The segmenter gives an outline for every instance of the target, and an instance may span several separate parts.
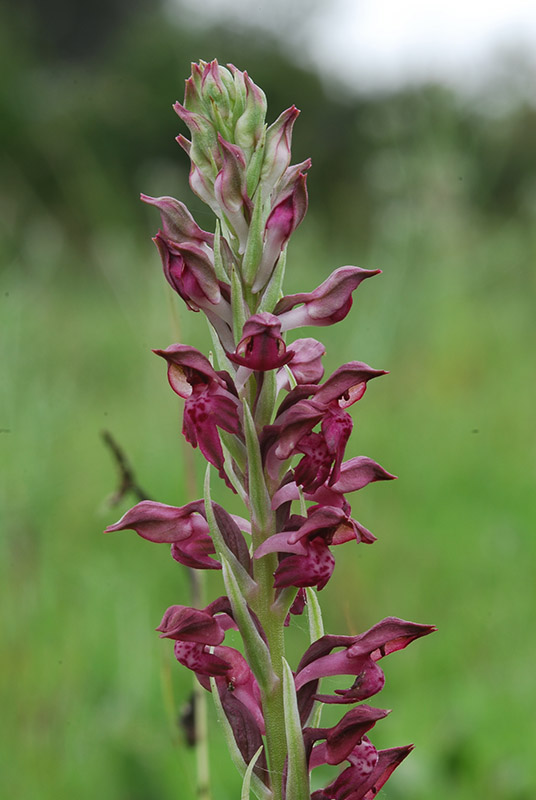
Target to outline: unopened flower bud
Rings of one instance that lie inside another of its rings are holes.
[[[263,91],[254,83],[246,72],[244,72],[244,81],[246,89],[246,102],[244,111],[237,121],[235,126],[234,137],[236,144],[240,146],[249,156],[259,142],[264,132],[264,124],[267,106],[266,97]]]
[[[288,366],[295,378],[297,384],[316,384],[320,382],[324,373],[324,368],[321,361],[326,351],[324,345],[314,338],[303,338],[295,341],[287,347],[287,351],[293,354]],[[278,388],[283,388],[290,389],[288,377],[284,369],[278,376]]]
[[[252,289],[256,294],[266,285],[281,254],[291,235],[301,222],[306,214],[307,206],[306,174],[299,173],[298,178],[288,192],[273,209],[268,218],[265,226],[263,254]]]
[[[245,248],[248,234],[248,226],[244,214],[244,209],[250,210],[251,202],[247,196],[246,187],[246,161],[243,151],[239,147],[228,142],[218,134],[218,142],[220,147],[222,159],[222,167],[217,176],[214,183],[214,190],[215,196],[222,210],[237,234],[242,252]]]
[[[273,124],[268,127],[266,134],[266,140],[264,161],[261,173],[261,179],[264,193],[267,197],[290,163],[292,129],[295,121],[300,112],[296,107],[292,106],[284,111]]]
[[[155,198],[142,194],[140,196],[143,202],[155,206],[160,210],[162,222],[162,231],[165,237],[179,243],[195,242],[199,244],[206,243],[212,246],[214,239],[214,235],[202,230],[197,224],[184,204],[174,198],[166,196]]]
[[[348,313],[352,305],[352,293],[364,279],[380,274],[381,270],[366,270],[358,267],[346,266],[336,270],[319,286],[312,292],[285,296],[278,303],[274,311],[280,318],[282,323],[282,330],[288,330],[307,325],[324,326],[333,324],[342,320]],[[299,309],[294,307],[303,304]]]
[[[193,243],[189,244],[171,241],[160,232],[154,239],[156,245],[160,253],[166,278],[172,287],[184,300],[192,311],[198,311],[208,305],[217,306],[222,299],[219,284],[210,258],[206,250],[200,246]]]
[[[219,156],[216,130],[210,120],[202,114],[190,111],[180,103],[176,102],[173,107],[177,114],[190,130],[192,141],[192,146],[190,152],[191,159],[197,164],[200,169],[204,168],[212,170],[216,172]]]
[[[227,117],[231,111],[228,92],[221,78],[221,69],[216,59],[214,60],[204,68],[202,79],[202,96],[208,108],[217,106],[221,115]]]

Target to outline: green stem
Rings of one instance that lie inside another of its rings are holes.
[[[254,577],[259,587],[258,600],[255,610],[267,637],[272,669],[278,679],[271,690],[262,694],[262,703],[266,729],[266,745],[268,762],[271,776],[274,800],[282,800],[282,776],[287,752],[283,702],[283,667],[282,658],[285,654],[283,616],[274,612],[273,605],[274,596],[273,575],[278,562],[274,553],[254,561]],[[266,538],[253,526],[253,547]]]

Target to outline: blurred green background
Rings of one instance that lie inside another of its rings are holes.
[[[383,791],[392,800],[530,800],[536,796],[534,741],[535,586],[534,391],[536,208],[536,109],[514,93],[520,71],[505,64],[501,86],[490,84],[472,98],[439,85],[416,85],[389,91],[344,93],[332,72],[325,80],[273,35],[221,26],[191,26],[185,13],[170,14],[153,2],[112,0],[79,7],[56,0],[23,0],[16,10],[0,7],[0,104],[2,119],[0,210],[2,365],[0,388],[2,660],[0,796],[17,800],[157,800],[193,800],[195,764],[176,719],[191,691],[191,678],[153,632],[168,604],[188,602],[188,578],[167,552],[128,533],[103,538],[100,531],[136,500],[109,507],[118,482],[116,467],[100,436],[109,429],[131,459],[141,486],[153,497],[178,506],[188,501],[191,470],[180,437],[180,406],[151,350],[177,340],[207,347],[205,323],[171,296],[150,239],[160,222],[154,211],[139,204],[138,193],[171,194],[186,201],[202,227],[212,227],[211,214],[188,189],[188,161],[173,139],[183,128],[169,106],[181,96],[191,60],[218,58],[247,70],[268,95],[270,121],[293,102],[303,111],[294,131],[294,162],[312,156],[309,214],[290,247],[287,291],[311,290],[339,265],[350,264],[383,269],[383,275],[359,289],[351,315],[337,327],[323,330],[328,373],[345,360],[361,359],[392,374],[372,386],[353,414],[356,427],[347,453],[369,455],[400,476],[396,483],[374,485],[355,497],[353,514],[379,536],[375,546],[341,550],[334,578],[321,595],[329,633],[357,633],[388,614],[438,625],[439,633],[384,661],[388,685],[374,703],[394,710],[371,737],[378,747],[416,742],[417,749]],[[236,800],[240,784],[210,714],[214,800]],[[289,653],[294,667],[307,643],[306,620],[296,619]],[[195,452],[195,478],[200,488],[203,465]],[[219,577],[210,576],[209,597],[220,591]]]

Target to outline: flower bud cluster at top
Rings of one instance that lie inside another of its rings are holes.
[[[284,333],[305,326],[327,326],[343,320],[351,308],[354,290],[379,271],[343,265],[312,291],[284,296],[282,292],[287,242],[307,211],[306,173],[311,160],[291,166],[291,134],[298,111],[293,105],[267,127],[265,95],[246,73],[214,62],[194,64],[186,85],[184,103],[173,106],[191,134],[176,138],[191,159],[190,187],[217,217],[215,233],[202,230],[183,203],[171,197],[141,197],[160,210],[162,225],[155,238],[167,281],[192,311],[203,311],[214,332],[217,366],[191,345],[175,344],[154,352],[166,360],[170,388],[184,400],[183,434],[245,503],[248,519],[232,515],[211,500],[208,482],[204,499],[179,507],[148,501],[139,503],[106,531],[132,529],[149,541],[171,544],[172,558],[193,569],[222,569],[226,593],[202,610],[176,604],[167,610],[158,629],[162,637],[174,639],[176,659],[194,672],[204,688],[215,693],[230,732],[230,748],[244,768],[255,758],[252,789],[261,799],[372,799],[412,746],[377,751],[365,734],[388,712],[361,703],[382,689],[385,677],[377,661],[435,629],[390,616],[358,636],[323,635],[316,592],[328,583],[335,568],[334,548],[347,542],[371,544],[376,537],[352,516],[347,495],[373,482],[395,478],[369,457],[344,458],[353,423],[347,409],[362,398],[369,381],[386,373],[359,361],[347,362],[322,382],[324,346],[314,338],[298,338],[288,345]],[[311,620],[311,643],[293,674],[284,660],[284,627],[307,606]],[[320,764],[348,764],[329,786],[310,794],[308,773]],[[320,703],[341,703],[354,705],[333,728],[319,727]],[[320,695],[320,679],[335,675],[355,676],[351,687]],[[223,643],[227,629],[239,630],[243,641],[243,653]]]

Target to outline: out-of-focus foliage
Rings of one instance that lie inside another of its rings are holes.
[[[411,88],[384,95],[343,96],[332,75],[321,82],[320,77],[297,65],[298,57],[270,38],[235,33],[222,27],[205,33],[170,23],[163,15],[146,10],[136,14],[117,0],[109,6],[116,9],[103,27],[100,7],[80,12],[78,6],[57,1],[58,9],[45,4],[48,16],[33,17],[34,31],[20,17],[13,26],[2,25],[0,85],[3,118],[2,149],[3,194],[11,208],[8,231],[17,237],[29,220],[42,212],[58,220],[71,244],[82,244],[97,227],[129,227],[144,214],[137,199],[140,188],[152,194],[171,191],[187,196],[187,165],[173,137],[184,128],[169,106],[182,95],[183,77],[191,60],[215,58],[247,69],[268,94],[272,118],[298,98],[303,117],[295,127],[294,150],[297,160],[311,155],[314,167],[310,177],[312,211],[325,233],[338,242],[369,242],[377,233],[378,218],[385,206],[421,192],[440,209],[455,195],[456,203],[486,215],[532,223],[536,213],[536,108],[523,105],[498,118],[483,103],[463,101],[443,87]],[[61,20],[70,20],[70,27],[61,35]],[[111,23],[123,8],[122,25]]]
[[[380,537],[371,549],[348,551],[327,607],[329,632],[358,633],[389,613],[439,625],[437,635],[390,665],[380,704],[397,708],[384,727],[382,747],[416,741],[416,751],[389,785],[389,797],[419,800],[532,800],[536,793],[533,752],[534,662],[534,560],[533,366],[535,334],[536,111],[531,105],[498,102],[492,85],[487,96],[470,100],[439,86],[409,88],[388,94],[346,96],[300,64],[300,56],[263,34],[192,29],[180,15],[171,20],[143,2],[94,4],[26,2],[1,14],[0,37],[0,307],[2,380],[0,384],[1,509],[0,580],[3,608],[0,706],[2,710],[0,795],[25,800],[193,798],[194,759],[178,733],[175,717],[191,686],[153,630],[166,606],[188,602],[187,578],[167,554],[127,534],[103,538],[99,532],[125,509],[108,509],[106,499],[116,488],[115,468],[98,435],[102,427],[110,428],[134,462],[140,483],[162,501],[182,505],[194,470],[183,465],[177,405],[149,348],[208,339],[197,317],[169,299],[159,260],[149,241],[158,217],[138,201],[139,192],[174,195],[187,202],[203,228],[212,218],[188,189],[187,159],[173,139],[183,129],[170,104],[181,96],[191,60],[216,58],[248,70],[268,96],[271,119],[293,102],[303,110],[295,127],[294,159],[312,156],[309,212],[289,253],[288,291],[310,290],[342,263],[383,268],[384,274],[359,291],[354,310],[336,333],[326,328],[327,371],[354,357],[393,371],[361,401],[349,453],[372,455],[402,479],[389,487],[373,486],[359,497],[355,515]],[[237,797],[238,778],[211,723],[215,800]],[[297,619],[293,666],[306,645],[306,624]]]

